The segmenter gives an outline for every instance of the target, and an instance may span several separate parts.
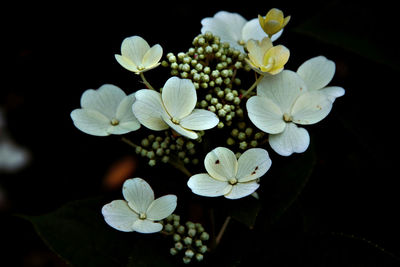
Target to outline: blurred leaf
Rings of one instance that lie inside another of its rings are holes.
[[[302,191],[309,179],[313,171],[316,161],[316,155],[312,143],[311,143],[307,151],[301,154],[296,154],[286,158],[282,158],[279,162],[272,166],[270,172],[262,179],[270,179],[268,184],[262,184],[263,191],[262,196],[263,208],[262,212],[263,222],[267,226],[276,222],[296,200]]]
[[[252,228],[254,227],[256,220],[261,208],[261,204],[259,200],[255,199],[253,196],[249,196],[242,199],[237,200],[233,201],[231,200],[227,200],[228,204],[224,206],[227,210],[228,214],[233,218],[239,222],[245,224],[247,227]]]
[[[145,262],[152,262],[155,258],[153,252],[160,242],[153,242],[155,238],[160,238],[160,235],[143,235],[136,233],[128,233],[117,231],[106,224],[101,213],[101,207],[108,201],[101,198],[75,201],[67,204],[55,211],[51,213],[39,216],[27,216],[25,215],[19,216],[30,221],[34,226],[37,232],[47,245],[56,253],[74,266],[88,267],[93,266],[99,267],[104,266],[126,266],[130,262],[142,263],[137,266],[146,266]],[[168,248],[164,248],[168,253]]]

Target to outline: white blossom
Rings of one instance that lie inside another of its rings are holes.
[[[119,64],[128,70],[136,73],[137,74],[150,70],[162,64],[159,62],[162,56],[163,52],[162,47],[158,44],[150,47],[146,40],[139,36],[133,36],[124,39],[121,45],[121,55],[114,55]]]
[[[197,99],[196,90],[190,79],[182,79],[175,77],[171,77],[166,81],[161,94],[153,90],[143,89],[136,92],[136,100],[133,105],[133,112],[140,122],[142,124],[148,128],[156,131],[165,130],[170,127],[179,134],[192,139],[198,139],[198,134],[194,131],[211,129],[217,125],[219,121],[218,117],[214,113],[207,110],[199,109],[195,109]]]
[[[336,98],[344,95],[345,91],[342,87],[332,86],[326,87],[332,79],[335,73],[335,63],[323,56],[319,56],[310,59],[306,61],[298,68],[297,73],[303,80],[306,84],[309,91],[314,90],[318,90],[326,94],[333,103]]]
[[[264,77],[257,87],[257,95],[252,97],[247,101],[246,105],[249,117],[256,127],[269,134],[269,144],[277,153],[284,156],[288,156],[295,152],[300,153],[304,152],[309,146],[310,138],[308,132],[303,128],[298,127],[297,125],[307,125],[317,123],[328,115],[332,107],[332,103],[329,99],[326,94],[317,90],[308,90],[307,86],[298,74],[287,69],[276,75]]]
[[[73,110],[71,113],[71,117],[76,127],[80,130],[88,134],[98,136],[106,136],[112,134],[123,134],[140,129],[140,124],[132,112],[131,106],[135,100],[134,94],[126,95],[122,89],[110,84],[104,84],[98,90],[89,89],[84,92],[81,98],[81,108]]]
[[[202,173],[194,175],[190,178],[187,184],[193,193],[203,196],[211,197],[224,196],[230,199],[238,199],[249,195],[253,193],[258,189],[259,185],[257,180],[265,174],[271,166],[271,160],[266,150],[259,148],[254,148],[247,150],[237,159],[234,153],[226,147],[217,147],[206,155],[204,162],[207,173]]]
[[[249,21],[248,21],[239,14],[237,13],[232,13],[225,11],[219,11],[212,17],[204,18],[201,22],[202,26],[201,33],[211,32],[213,34],[219,37],[222,43],[227,42],[234,48],[244,53],[243,45],[250,39],[258,40],[262,40],[263,38],[268,36],[264,31],[260,25],[258,18],[255,18]],[[283,30],[282,30],[272,36],[271,40],[274,41],[281,35]]]
[[[174,195],[166,195],[156,199],[154,199],[154,192],[148,183],[144,180],[140,178],[132,178],[134,179],[129,179],[124,182],[122,191],[125,200],[115,200],[103,206],[102,213],[106,222],[112,227],[118,230],[125,232],[153,233],[161,231],[163,227],[161,223],[157,222],[171,215],[176,208],[177,202],[177,197]]]

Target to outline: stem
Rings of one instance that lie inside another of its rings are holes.
[[[146,79],[143,73],[144,72],[140,72],[140,77],[141,77],[143,82],[147,87],[148,89],[155,90]]]
[[[171,160],[168,160],[168,163],[172,165],[174,167],[179,170],[184,174],[189,177],[193,176],[192,175],[189,171],[181,162],[177,162],[173,160],[169,159]]]
[[[215,241],[216,245],[215,243],[216,247],[220,242],[225,231],[230,221],[231,217],[232,216],[227,216],[222,226],[220,231],[217,236]]]
[[[243,98],[249,94],[258,84],[261,81],[264,76],[260,75],[250,88],[242,95],[242,99]]]
[[[121,140],[127,144],[133,147],[134,148],[140,147],[139,146],[135,144],[131,141],[128,139],[124,137],[122,137]]]

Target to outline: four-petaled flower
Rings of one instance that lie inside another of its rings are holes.
[[[306,61],[299,67],[297,71],[298,75],[302,78],[306,85],[309,91],[316,90],[325,93],[332,102],[334,102],[336,98],[344,95],[345,91],[342,87],[334,86],[325,87],[332,79],[335,73],[335,63],[323,56],[319,56],[310,59]]]
[[[282,71],[289,58],[290,53],[288,49],[283,45],[273,46],[272,41],[268,37],[264,37],[262,41],[257,41],[252,39],[247,42],[246,47],[249,53],[248,54],[249,59],[245,58],[251,68],[258,73],[262,75],[270,74],[274,75]]]
[[[271,160],[266,150],[259,148],[254,148],[247,150],[237,159],[234,153],[229,149],[222,147],[217,147],[206,155],[204,162],[207,173],[196,174],[190,178],[187,184],[193,193],[203,196],[211,197],[224,196],[230,199],[238,199],[249,195],[255,192],[259,186],[258,179],[267,172],[271,165]]]
[[[163,227],[162,224],[157,222],[158,221],[162,220],[172,214],[177,205],[177,197],[174,195],[166,195],[156,199],[154,199],[154,192],[147,182],[140,178],[133,178],[125,181],[123,185],[123,195],[126,200],[115,200],[103,206],[102,213],[106,222],[112,227],[118,230],[125,232],[155,233],[161,231]]]
[[[80,130],[88,134],[98,136],[106,136],[112,134],[123,134],[140,129],[140,124],[134,115],[131,108],[135,98],[134,94],[126,95],[124,91],[114,85],[106,84],[96,90],[90,89],[85,91],[81,97],[81,107],[83,108],[73,110],[70,114],[75,126]]]
[[[195,88],[191,80],[187,79],[182,79],[175,77],[171,77],[166,81],[161,94],[153,90],[144,89],[137,91],[135,95],[136,99],[132,108],[135,115],[141,123],[148,128],[156,131],[165,130],[170,127],[179,134],[192,139],[198,139],[198,134],[194,131],[211,129],[217,125],[219,121],[218,117],[213,112],[202,109],[195,109],[197,101],[197,97]]]
[[[162,56],[163,52],[162,47],[158,44],[151,47],[149,45],[142,37],[138,36],[133,36],[124,39],[121,46],[121,55],[116,54],[115,57],[119,64],[123,66],[124,68],[137,74],[150,70],[162,64],[159,62]]]
[[[258,19],[256,18],[248,21],[240,15],[236,13],[232,13],[224,11],[220,11],[215,14],[213,18],[204,18],[201,22],[202,26],[201,33],[211,32],[213,34],[219,37],[221,42],[224,43],[225,42],[230,44],[234,48],[242,52],[244,52],[243,44],[244,46],[248,40],[252,39],[257,40],[261,40],[267,36],[261,27]],[[280,31],[270,38],[273,42],[281,35],[282,31]]]
[[[290,16],[284,17],[284,15],[282,11],[278,9],[274,8],[270,10],[269,10],[265,17],[262,17],[260,14],[258,17],[260,26],[264,31],[270,37],[279,32],[286,26],[290,19]]]
[[[332,107],[332,103],[326,95],[318,90],[309,91],[306,85],[297,73],[287,70],[285,70],[276,75],[265,76],[257,86],[257,96],[253,96],[247,101],[246,105],[249,117],[256,127],[269,134],[269,144],[277,153],[284,156],[288,156],[295,152],[302,153],[308,148],[310,140],[308,132],[304,128],[300,128],[295,124],[305,125],[317,123],[328,115]]]

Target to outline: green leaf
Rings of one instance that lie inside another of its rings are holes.
[[[309,180],[316,162],[316,157],[312,142],[307,150],[307,151],[301,154],[296,154],[286,158],[280,158],[274,162],[274,160],[270,171],[262,178],[265,182],[261,184],[262,191],[260,194],[263,205],[263,209],[261,213],[263,218],[262,222],[266,227],[278,221],[279,219],[285,212],[296,200]]]
[[[55,211],[41,216],[27,216],[25,215],[19,216],[30,221],[34,226],[37,232],[47,245],[56,253],[74,266],[88,267],[93,266],[99,267],[104,266],[126,266],[128,261],[145,262],[149,261],[155,256],[144,253],[145,250],[153,251],[158,242],[152,242],[157,237],[161,237],[157,234],[151,235],[144,235],[137,233],[128,233],[117,231],[106,224],[101,213],[101,207],[109,201],[100,198],[75,201],[67,204]],[[164,248],[167,252],[169,248]]]

